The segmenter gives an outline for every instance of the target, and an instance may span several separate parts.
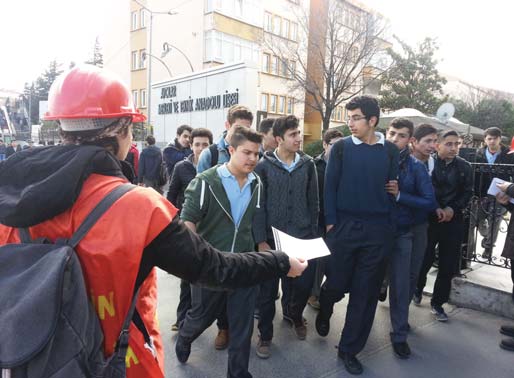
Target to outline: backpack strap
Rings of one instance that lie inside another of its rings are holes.
[[[79,243],[104,213],[120,198],[126,193],[137,187],[134,185],[126,183],[118,186],[105,196],[88,215],[66,244],[75,249]]]
[[[213,167],[218,164],[219,157],[219,153],[217,144],[212,144],[209,146],[209,150],[211,154],[211,167]]]
[[[20,240],[23,243],[32,243],[33,240],[32,239],[28,228],[20,228],[18,229]]]
[[[134,315],[134,311],[136,310],[136,305],[140,289],[139,287],[134,295],[130,306],[122,326],[115,348],[115,354],[125,359],[125,358],[129,343],[129,330],[130,324]],[[148,333],[145,328],[146,335]]]
[[[86,218],[69,240],[64,243],[74,248],[75,248],[101,216],[111,207],[111,205],[129,191],[135,188],[136,186],[129,183],[120,185],[114,189],[103,198],[88,215]],[[30,243],[34,242],[30,235],[29,228],[18,228],[19,235],[21,243]]]

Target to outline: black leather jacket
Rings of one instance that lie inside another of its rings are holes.
[[[451,162],[447,164],[444,160],[440,159],[436,156],[434,169],[432,173],[432,182],[434,186],[437,201],[441,208],[450,207],[453,209],[456,216],[462,215],[462,212],[468,205],[473,193],[473,178],[471,165],[466,161],[458,156]]]

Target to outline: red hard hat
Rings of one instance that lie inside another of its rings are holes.
[[[91,65],[82,65],[62,74],[55,80],[50,89],[48,99],[48,110],[44,116],[44,120],[81,119],[101,119],[131,117],[133,122],[142,122],[147,118],[134,107],[130,91],[115,74]]]

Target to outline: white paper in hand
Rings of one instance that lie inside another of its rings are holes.
[[[326,244],[322,238],[310,239],[306,240],[295,238],[273,227],[272,228],[276,249],[285,252],[288,256],[308,260],[329,255],[330,252]]]
[[[487,194],[494,196],[501,191],[497,186],[497,184],[502,183],[505,181],[500,179],[496,177],[494,178],[493,178],[487,192]],[[514,204],[514,200],[512,197],[509,201],[509,202]]]

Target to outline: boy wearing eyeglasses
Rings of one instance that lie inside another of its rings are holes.
[[[353,98],[346,106],[349,115],[348,125],[352,135],[337,142],[332,147],[326,170],[324,192],[326,232],[326,242],[331,252],[330,261],[327,265],[326,280],[322,287],[320,295],[320,311],[316,319],[316,330],[322,337],[328,334],[334,304],[342,299],[345,293],[350,294],[345,323],[338,349],[338,355],[343,361],[348,372],[352,374],[362,374],[363,368],[356,355],[364,348],[373,323],[381,284],[384,276],[385,259],[391,249],[393,242],[395,198],[387,191],[398,185],[399,152],[395,145],[385,140],[384,135],[375,131],[381,114],[377,99],[369,96],[359,96]]]
[[[453,277],[459,270],[461,246],[464,230],[463,211],[468,205],[472,195],[473,183],[472,168],[468,162],[457,156],[460,144],[458,133],[452,129],[439,134],[436,149],[434,169],[432,173],[432,181],[437,201],[440,207],[430,218],[429,223],[427,248],[418,281],[417,292],[421,294],[426,283],[426,277],[434,261],[436,244],[438,245],[439,257],[438,270],[431,301],[432,312],[438,321],[447,321],[448,317],[444,310],[442,305],[448,301],[451,288],[451,281]]]

